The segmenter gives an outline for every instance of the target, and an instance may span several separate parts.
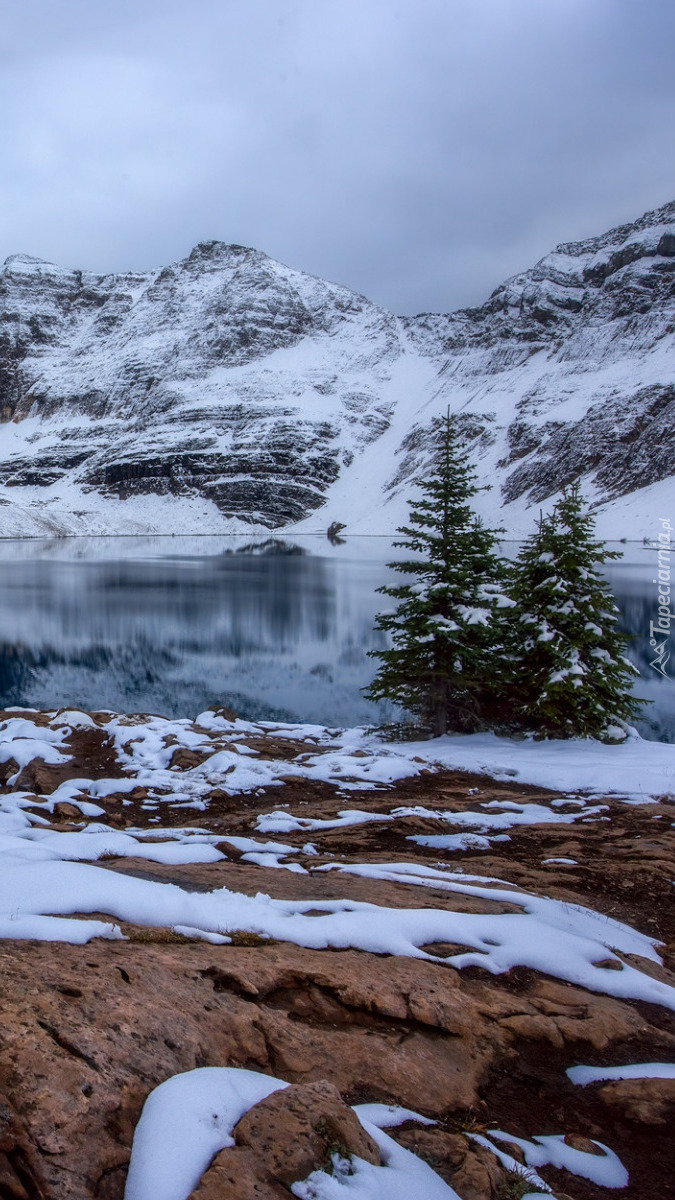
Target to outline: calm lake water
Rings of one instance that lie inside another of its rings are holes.
[[[308,538],[289,544],[280,539],[247,544],[244,539],[217,537],[194,539],[174,538],[0,541],[0,704],[52,709],[67,705],[122,711],[149,711],[174,716],[192,716],[211,704],[227,704],[244,716],[341,725],[383,721],[393,714],[386,706],[370,704],[360,694],[377,667],[367,652],[383,643],[372,627],[376,612],[388,603],[375,589],[396,575],[385,566],[392,553],[388,538],[353,538],[334,548],[323,538]],[[640,726],[644,736],[675,742],[675,681],[661,679],[649,665],[648,623],[655,615],[652,551],[633,545],[609,573],[627,630],[633,635],[630,653],[643,675],[635,690],[653,700]]]

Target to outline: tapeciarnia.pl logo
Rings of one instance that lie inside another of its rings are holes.
[[[669,518],[660,518],[661,531],[658,536],[658,561],[657,578],[652,581],[658,586],[658,619],[650,621],[649,640],[650,646],[656,651],[655,656],[650,662],[650,666],[665,678],[670,678],[665,670],[671,655],[668,646],[670,634],[671,621],[675,620],[675,614],[671,607],[671,582],[670,559],[672,539],[672,526]]]

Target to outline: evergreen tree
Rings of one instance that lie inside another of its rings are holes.
[[[414,580],[378,589],[398,602],[395,610],[378,615],[375,627],[390,636],[391,648],[370,652],[382,661],[377,675],[365,694],[372,700],[389,699],[410,712],[437,737],[449,730],[471,731],[483,727],[495,695],[494,681],[501,675],[495,658],[505,637],[499,610],[513,604],[505,594],[503,565],[496,552],[496,534],[503,531],[486,529],[473,513],[468,500],[478,491],[471,466],[466,463],[448,415],[438,426],[436,471],[422,486],[422,498],[410,506],[409,525],[399,528],[402,538],[393,544],[413,552],[417,557],[388,564],[392,569]]]
[[[512,595],[517,604],[511,615],[512,670],[510,686],[515,724],[542,735],[560,738],[579,736],[624,736],[626,722],[635,716],[640,703],[631,695],[630,684],[637,670],[624,656],[627,639],[616,627],[618,610],[609,585],[599,571],[607,560],[621,556],[594,538],[594,519],[583,503],[578,482],[563,491],[563,495],[550,516],[540,518],[538,529],[525,543],[514,567]]]

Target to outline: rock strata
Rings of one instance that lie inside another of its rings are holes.
[[[306,528],[346,526],[348,532],[391,532],[401,521],[410,487],[428,468],[434,418],[450,409],[490,495],[481,499],[486,514],[517,535],[530,526],[522,511],[548,500],[575,474],[583,475],[599,508],[673,476],[673,378],[675,359],[675,201],[601,236],[559,246],[535,266],[500,285],[482,306],[448,314],[424,314],[399,320],[361,295],[283,266],[258,251],[218,242],[200,243],[185,260],[158,271],[99,276],[15,254],[0,271],[0,498],[9,533],[204,532],[283,528],[318,514]],[[640,503],[625,502],[632,536],[651,535]]]

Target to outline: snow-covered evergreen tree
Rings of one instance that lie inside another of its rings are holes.
[[[563,738],[577,736],[624,737],[626,723],[634,717],[640,704],[630,693],[636,669],[625,657],[626,638],[616,627],[618,610],[609,585],[600,570],[605,561],[619,556],[594,538],[594,519],[582,501],[578,482],[567,488],[550,516],[540,518],[538,529],[525,543],[515,565],[511,595],[517,603],[511,614],[512,680],[513,711],[516,725],[544,736]]]
[[[449,730],[469,731],[484,727],[495,702],[497,682],[503,673],[498,659],[505,637],[500,610],[513,604],[505,593],[504,567],[496,551],[496,535],[502,531],[486,529],[473,513],[469,501],[478,490],[449,418],[439,422],[436,469],[422,486],[422,498],[411,504],[409,524],[397,530],[403,537],[394,544],[414,553],[416,557],[388,564],[412,580],[378,589],[398,602],[395,610],[378,615],[375,626],[391,638],[390,648],[370,652],[382,661],[377,674],[366,694],[373,700],[388,699],[410,712],[437,737]]]

